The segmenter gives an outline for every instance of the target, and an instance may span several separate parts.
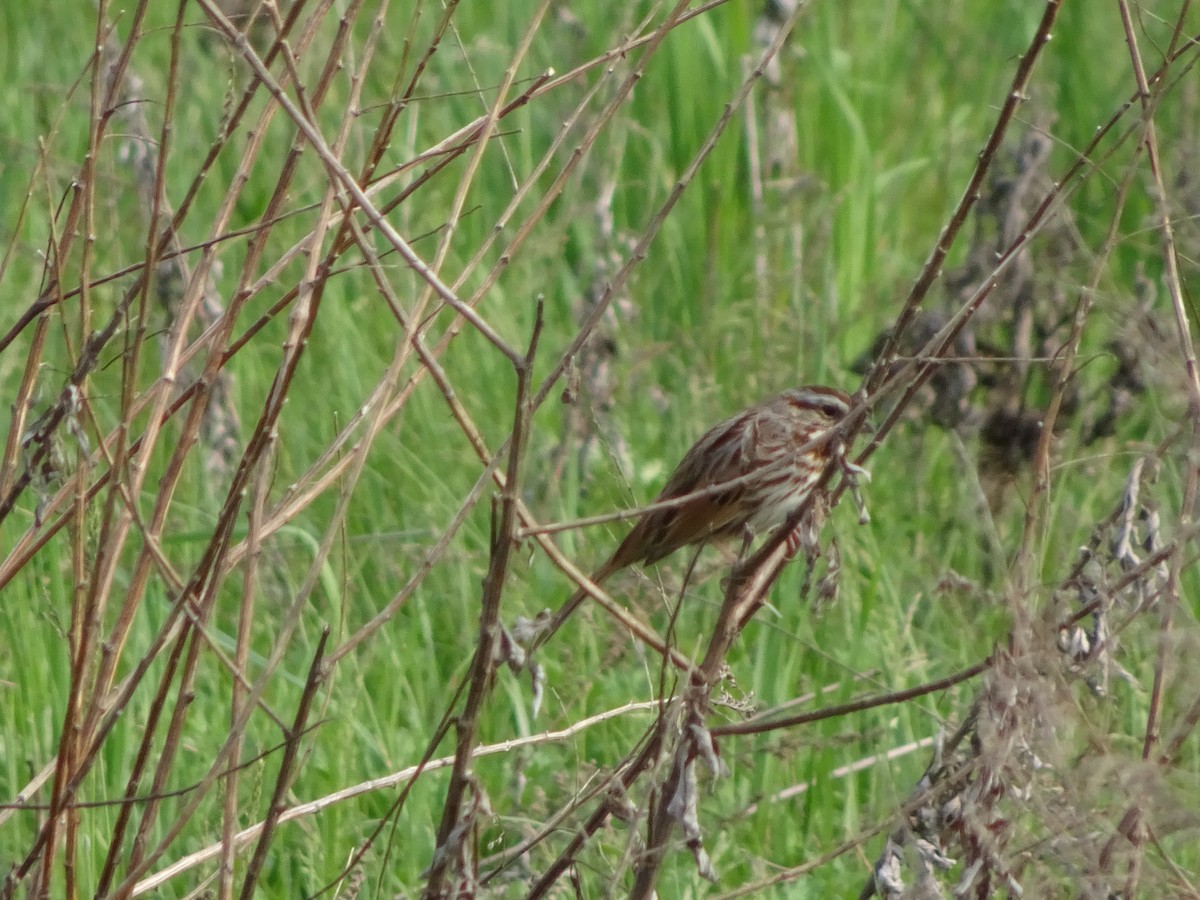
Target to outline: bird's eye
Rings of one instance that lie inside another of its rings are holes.
[[[838,398],[832,397],[820,398],[815,404],[821,413],[827,417],[833,419],[840,419],[848,413],[849,409],[848,405],[843,401]]]

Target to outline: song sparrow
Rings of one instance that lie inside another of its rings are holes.
[[[743,411],[710,429],[689,450],[653,503],[689,498],[675,505],[646,512],[605,563],[590,578],[597,585],[622,568],[638,563],[649,565],[683,547],[719,538],[761,532],[781,524],[804,502],[827,462],[836,455],[848,480],[868,473],[845,459],[845,447],[837,440],[820,442],[820,438],[843,419],[850,409],[850,398],[839,390],[823,386],[805,386],[788,390]],[[588,594],[581,588],[560,609],[539,643],[555,631]]]

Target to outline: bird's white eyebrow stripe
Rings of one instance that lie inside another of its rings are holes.
[[[809,388],[798,392],[798,399],[817,408],[822,412],[832,417],[843,416],[849,412],[849,405],[843,398],[832,392],[818,389]]]

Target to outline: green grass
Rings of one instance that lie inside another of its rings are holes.
[[[1054,226],[1034,245],[1032,295],[1038,316],[1102,274],[1076,360],[1080,405],[1064,412],[1044,507],[1034,518],[1029,569],[1016,564],[1034,479],[1025,464],[993,513],[1002,567],[988,549],[970,428],[965,461],[917,403],[872,458],[868,527],[843,502],[830,517],[842,560],[838,602],[814,613],[795,562],[731,649],[729,702],[767,710],[816,690],[807,711],[948,676],[987,657],[1026,614],[1042,646],[1026,722],[1047,762],[1027,803],[1005,811],[1020,825],[1008,858],[1045,897],[1101,876],[1095,847],[1019,856],[1051,832],[1112,835],[1141,784],[1164,804],[1148,813],[1163,850],[1143,850],[1142,890],[1183,890],[1163,855],[1195,882],[1200,871],[1193,824],[1181,823],[1200,771],[1193,735],[1171,766],[1142,768],[1141,744],[1162,634],[1170,648],[1161,719],[1164,741],[1185,725],[1197,683],[1185,664],[1197,643],[1194,552],[1174,555],[1182,601],[1171,630],[1119,598],[1111,620],[1123,627],[1107,698],[1094,697],[1051,646],[1076,597],[1065,580],[1090,534],[1120,500],[1134,458],[1157,451],[1160,473],[1141,490],[1162,521],[1162,542],[1187,537],[1187,396],[1147,166],[1119,136],[1133,115],[1096,154],[1099,167],[1068,197],[1071,231]],[[965,185],[1043,10],[1021,3],[951,6],[813,3],[783,53],[781,83],[753,94],[760,155],[773,117],[794,116],[795,152],[765,176],[761,208],[753,201],[747,112],[739,109],[616,298],[610,322],[612,404],[574,425],[555,388],[533,417],[519,492],[539,522],[570,520],[648,501],[696,436],[729,413],[793,383],[859,384],[850,366],[894,319]],[[411,396],[373,439],[357,482],[345,470],[287,516],[259,559],[245,677],[268,675],[262,702],[290,724],[323,628],[331,628],[330,653],[371,620],[421,568],[482,470],[435,382],[414,355],[399,367],[397,388],[417,378]],[[856,896],[931,757],[927,747],[844,774],[839,768],[957,727],[982,685],[978,679],[907,702],[719,742],[728,778],[701,776],[700,823],[720,884],[703,881],[677,830],[658,879],[659,897],[716,896],[811,861],[874,828],[858,847],[760,895],[784,897]],[[533,384],[549,375],[578,332],[582,305],[624,263],[738,89],[753,53],[757,8],[728,3],[672,31],[480,304],[479,313],[515,349],[527,346],[539,295],[546,303]],[[285,805],[304,803],[419,763],[475,652],[496,485],[489,485],[418,587],[387,623],[338,661],[318,689]],[[3,584],[0,649],[0,803],[9,803],[58,752],[70,694],[68,634],[102,554],[117,554],[93,636],[106,639],[127,596],[137,597],[114,679],[125,679],[147,652],[178,594],[156,562],[143,593],[132,594],[141,536],[102,545],[107,488]],[[0,286],[4,333],[48,285],[44,254],[61,231],[87,149],[95,22],[42,16],[10,4],[0,11]],[[272,438],[232,527],[233,544],[246,540],[256,490],[269,510],[300,484],[383,378],[404,335],[356,249],[337,260]],[[258,896],[309,896],[337,877],[354,851],[373,839],[361,867],[370,896],[417,895],[433,854],[450,771],[424,773],[397,813],[397,788],[361,794],[278,829],[258,885]],[[529,676],[498,669],[480,717],[475,743],[492,744],[566,727],[592,714],[681,688],[591,603],[539,654],[547,672],[545,703],[533,719]],[[1006,147],[1040,126],[1054,137],[1048,175],[1059,177],[1092,135],[1134,92],[1117,12],[1066,4]],[[482,858],[518,843],[635,748],[653,718],[644,710],[605,721],[562,740],[478,759],[472,771],[489,802],[472,844]],[[532,2],[462,6],[390,139],[381,174],[483,114],[533,16]],[[217,654],[236,654],[245,565],[220,573],[178,737],[166,737],[181,685],[172,680],[152,746],[178,745],[148,848],[164,838],[228,736],[233,678]],[[440,276],[453,283],[604,67],[599,66],[505,118],[470,184]],[[182,31],[165,189],[179,205],[250,75],[220,41],[195,26]],[[96,152],[95,207],[60,264],[67,289],[144,259],[149,223],[118,119]],[[171,497],[158,487],[178,441],[191,441],[183,410],[166,423],[135,501],[140,522],[169,498],[160,543],[172,570],[186,583],[208,552],[232,473],[207,474],[197,444]],[[0,353],[0,389],[16,399],[27,358],[38,367],[26,428],[60,396],[87,334],[105,325],[136,278],[126,274],[50,309],[44,349],[33,347],[34,323]],[[342,160],[358,173],[386,105],[411,78],[443,8],[392,5]],[[459,400],[493,453],[512,432],[516,378],[510,361],[468,324],[439,360]],[[584,5],[549,12],[518,71],[518,85],[551,67],[562,74],[617,45],[655,8]],[[330,175],[307,145],[258,265],[243,272],[251,237],[221,242],[212,285],[225,303],[313,229]],[[1185,76],[1155,110],[1186,288],[1196,291],[1195,188],[1185,182],[1197,99]],[[156,656],[79,788],[79,801],[114,801],[124,794],[170,650]],[[285,354],[290,308],[277,315],[226,364],[246,449]],[[478,287],[644,51],[623,56],[460,293]],[[123,366],[139,324],[127,319],[85,384],[90,449],[124,420],[137,437],[150,417],[122,411]],[[425,261],[433,260],[472,150],[387,216]],[[245,728],[236,827],[264,818],[280,765],[282,730],[260,709]],[[556,607],[573,588],[530,538],[515,547],[501,619]],[[187,246],[206,242],[267,94],[261,92],[205,177],[179,236]],[[584,896],[627,892],[639,820],[610,823],[577,857]],[[173,20],[169,5],[154,4],[132,59],[155,138],[167,106]],[[277,113],[223,232],[260,225],[296,130]],[[679,648],[702,656],[720,607],[727,557],[706,550],[674,628]],[[1110,340],[1133,334],[1147,387],[1110,436],[1084,446],[1083,423],[1105,402],[1116,363]],[[623,573],[607,586],[662,631],[688,560],[678,553],[643,578]],[[103,804],[77,812],[74,880],[79,897],[95,893],[120,808]],[[220,840],[224,782],[217,783],[150,872]],[[316,119],[328,141],[338,132],[371,22],[364,12]],[[0,862],[19,866],[47,817],[44,810],[0,811]],[[557,544],[585,570],[603,560],[627,527],[618,522],[556,535]],[[301,255],[248,300],[232,330],[236,338],[307,276]],[[58,483],[23,493],[0,527],[0,561],[9,557]],[[151,291],[134,395],[159,377],[163,309]],[[1141,48],[1152,69],[1177,15],[1166,2],[1138,7]],[[384,277],[409,312],[426,284],[375,234]],[[531,872],[542,873],[595,806],[594,799],[527,857]],[[337,23],[332,16],[298,66],[310,99]],[[1042,409],[1053,387],[1038,362],[1011,399]],[[1000,295],[980,311],[980,342],[1011,335]],[[212,861],[175,877],[155,895],[184,897],[216,869]],[[48,894],[65,893],[67,852],[59,832]],[[1139,318],[1134,284],[1140,270],[1158,287],[1157,301]],[[948,275],[968,260],[976,237],[969,223],[945,266]],[[303,600],[277,667],[266,666],[296,598]],[[426,341],[436,347],[452,314],[431,304]],[[1130,164],[1139,166],[1128,206],[1117,214],[1113,198]],[[78,466],[78,443],[59,427],[64,477]],[[1070,322],[1038,318],[1055,353]],[[941,282],[923,307],[956,310]],[[983,413],[1002,401],[980,386],[971,401]],[[595,213],[611,183],[611,234]],[[708,725],[737,721],[737,711],[716,703]],[[361,428],[332,457],[348,459],[366,435]],[[1105,256],[1103,234],[1119,214],[1115,248]],[[627,797],[645,815],[645,779]],[[234,889],[245,875],[252,848],[238,857]],[[112,885],[125,877],[131,829]],[[431,755],[454,753],[453,729]],[[1051,712],[1067,724],[1045,738]],[[1126,883],[1125,855],[1109,881]],[[581,461],[584,434],[601,438]],[[135,791],[150,794],[152,766]],[[500,895],[525,896],[520,879]],[[108,467],[95,458],[89,484]]]

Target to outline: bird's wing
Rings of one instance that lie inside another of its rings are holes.
[[[639,561],[651,564],[680,548],[738,528],[745,518],[744,499],[748,488],[744,483],[728,489],[696,497],[678,506],[646,514],[614,554],[614,561],[623,566]],[[752,413],[744,412],[716,426],[700,438],[680,463],[654,502],[660,502],[680,497],[745,476],[754,468],[749,452],[757,423]]]

